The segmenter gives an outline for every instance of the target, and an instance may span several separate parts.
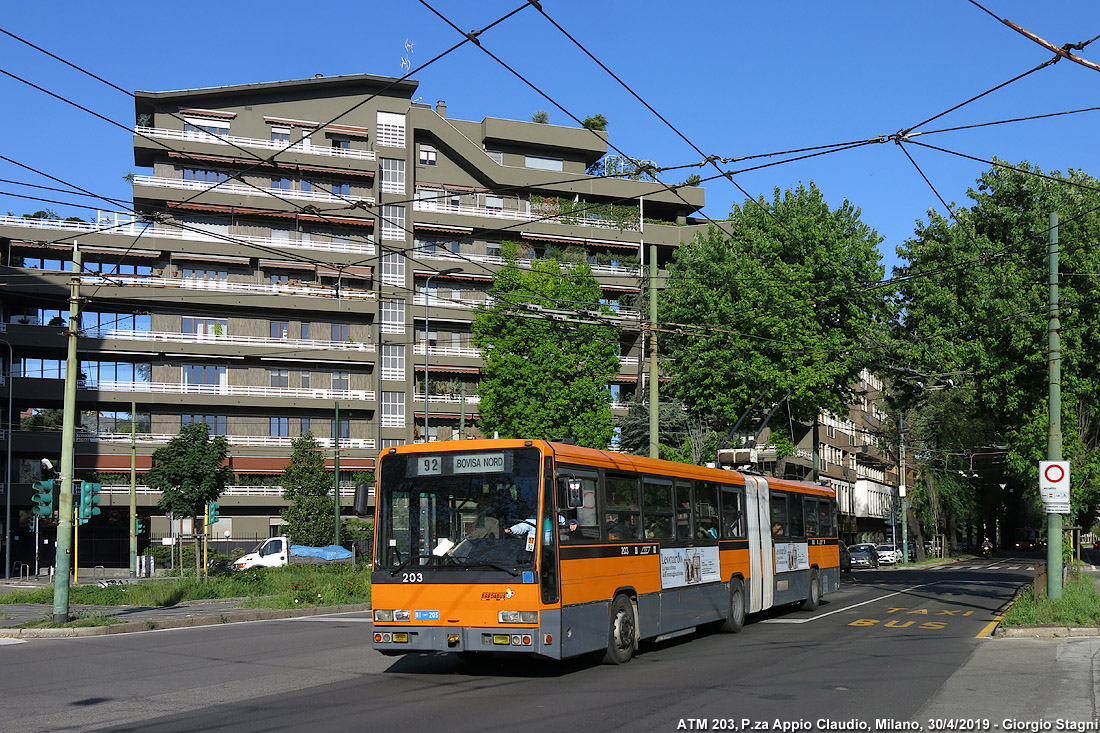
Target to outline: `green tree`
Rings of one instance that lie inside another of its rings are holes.
[[[889,312],[887,297],[874,286],[884,275],[877,249],[880,236],[860,220],[860,211],[847,202],[832,210],[819,190],[812,185],[781,193],[776,189],[773,200],[748,201],[733,209],[728,226],[731,236],[715,227],[679,249],[669,267],[669,281],[659,303],[659,320],[677,330],[662,338],[662,346],[671,356],[672,392],[694,412],[716,416],[719,426],[728,430],[755,401],[757,414],[778,400],[787,399],[793,419],[807,422],[823,410],[845,415],[861,370],[876,365],[876,339]]]
[[[152,454],[153,467],[146,473],[146,482],[152,488],[162,493],[159,508],[178,517],[195,517],[203,514],[207,503],[214,501],[222,494],[232,472],[227,463],[228,445],[225,436],[210,436],[208,426],[199,422],[183,425],[178,435]]]
[[[660,437],[659,446],[659,456],[664,459],[700,465],[714,460],[720,439],[713,427],[713,421],[691,413],[679,399],[660,403],[658,413]],[[629,406],[627,414],[616,420],[619,431],[619,450],[636,455],[648,455],[649,445],[649,424],[648,405],[633,401]]]
[[[1025,162],[1013,167],[998,161],[968,192],[973,206],[955,208],[951,218],[932,212],[897,253],[908,263],[897,270],[901,313],[895,347],[902,361],[925,373],[961,373],[960,386],[973,392],[972,410],[994,426],[993,432],[1007,444],[1009,474],[1028,491],[1033,502],[1037,497],[1037,462],[1046,455],[1047,416],[1048,236],[1050,211],[1059,213],[1063,456],[1073,462],[1071,501],[1077,521],[1090,526],[1100,494],[1100,366],[1095,356],[1100,350],[1100,297],[1100,251],[1093,245],[1100,237],[1100,181],[1080,171],[1046,172]]]
[[[596,114],[583,120],[582,124],[584,128],[596,131],[605,131],[608,125],[608,121],[604,115],[600,114]]]
[[[612,315],[610,308],[600,303],[601,289],[586,262],[563,268],[556,260],[533,260],[529,271],[519,267],[513,255],[495,275],[489,293],[493,303],[479,310],[473,323],[474,342],[485,354],[480,387],[480,429],[487,434],[498,432],[504,437],[541,439],[572,438],[580,445],[605,448],[614,434],[608,385],[618,373],[619,327],[601,324],[602,317]]]
[[[535,123],[542,124],[548,123],[549,119],[549,112],[545,110],[537,110],[532,116],[531,121]]]
[[[335,528],[334,507],[331,495],[333,491],[333,475],[325,468],[325,460],[312,433],[308,432],[292,441],[292,455],[283,473],[283,498],[291,504],[280,513],[286,524],[286,531],[292,543],[310,546],[326,546],[333,541]]]

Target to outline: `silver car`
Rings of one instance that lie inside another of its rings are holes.
[[[882,544],[877,547],[879,558],[879,563],[887,565],[892,565],[898,562],[900,553],[892,544]]]

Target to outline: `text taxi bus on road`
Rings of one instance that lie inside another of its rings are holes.
[[[388,449],[379,459],[372,600],[375,648],[388,655],[449,650],[467,657],[487,652],[523,652],[559,659],[602,650],[608,663],[629,661],[640,639],[669,638],[714,621],[731,633],[741,630],[746,613],[795,602],[813,610],[823,594],[840,587],[835,493],[828,487],[541,441],[483,440],[413,444]]]

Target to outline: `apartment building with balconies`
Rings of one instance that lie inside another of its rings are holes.
[[[132,440],[139,474],[150,466],[150,453],[190,422],[204,422],[230,443],[235,481],[224,497],[219,533],[250,539],[277,532],[282,501],[278,481],[295,437],[312,431],[331,458],[339,442],[343,504],[349,504],[356,474],[371,470],[380,449],[416,440],[477,437],[480,353],[472,344],[470,325],[509,246],[522,257],[586,258],[623,325],[622,370],[611,390],[617,403],[625,401],[641,377],[640,279],[648,245],[656,244],[659,268],[700,228],[692,217],[704,205],[704,190],[587,173],[607,152],[607,132],[487,117],[478,122],[448,118],[445,104],[414,103],[415,81],[361,74],[135,94],[133,206],[73,219],[0,217],[0,254],[8,285],[0,294],[5,339],[11,346],[7,383],[13,399],[13,495],[17,508],[27,509],[39,459],[60,455],[58,412],[62,405],[71,262],[74,245],[81,251],[77,476],[97,474],[104,485],[106,509],[127,506]],[[153,534],[167,533],[167,522],[154,507],[159,497],[138,486],[140,513],[151,515]]]

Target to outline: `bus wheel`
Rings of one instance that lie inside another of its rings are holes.
[[[720,627],[722,632],[729,633],[737,633],[741,631],[745,622],[746,608],[743,582],[739,579],[735,578],[730,580],[728,616]]]
[[[803,602],[801,608],[810,611],[817,609],[821,598],[821,586],[819,576],[817,570],[811,572],[809,595]]]
[[[633,605],[626,596],[618,595],[612,603],[610,615],[608,648],[603,660],[604,664],[623,664],[629,661],[633,655],[636,639],[636,620]]]

